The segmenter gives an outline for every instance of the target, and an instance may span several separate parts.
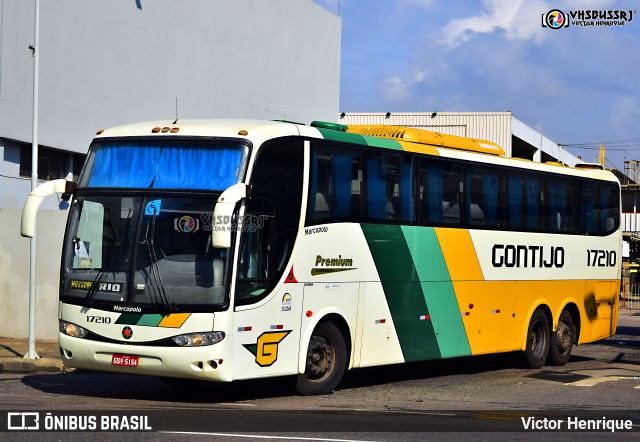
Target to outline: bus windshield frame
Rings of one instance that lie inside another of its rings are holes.
[[[115,310],[133,306],[143,308],[147,311],[169,312],[174,311],[223,311],[229,307],[230,285],[231,249],[214,249],[211,244],[212,212],[219,193],[202,192],[136,191],[118,192],[93,190],[77,192],[71,207],[63,248],[61,274],[60,300],[66,303]]]

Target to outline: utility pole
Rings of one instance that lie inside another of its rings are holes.
[[[39,22],[40,0],[35,0],[35,24],[33,54],[34,61],[33,78],[33,109],[32,132],[32,163],[31,186],[32,192],[38,185],[38,93],[39,83],[38,79],[39,73]],[[35,231],[33,236],[30,240],[30,266],[29,289],[29,319],[28,342],[28,350],[23,359],[40,359],[35,349],[35,324],[36,320],[35,316],[36,302],[36,261],[37,255]]]

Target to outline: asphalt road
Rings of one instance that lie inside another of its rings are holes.
[[[14,412],[39,412],[41,430],[49,413],[49,428],[63,429],[73,425],[69,419],[76,419],[76,427],[90,426],[93,415],[95,429],[100,430],[103,416],[113,420],[103,428],[126,430],[144,424],[153,430],[140,432],[127,431],[102,433],[101,438],[107,440],[188,440],[206,438],[221,440],[253,440],[259,436],[275,440],[305,439],[342,440],[466,440],[470,437],[479,440],[511,440],[544,436],[544,440],[599,440],[604,437],[626,440],[640,430],[640,318],[621,316],[616,336],[600,342],[575,348],[571,360],[564,367],[545,367],[541,370],[520,369],[513,354],[469,358],[357,370],[348,373],[338,389],[329,396],[301,397],[294,394],[292,379],[284,378],[221,384],[204,384],[191,389],[178,389],[165,385],[160,379],[77,370],[71,373],[0,374],[0,430],[6,430],[8,419],[22,419]],[[7,433],[14,440],[38,440],[43,436],[79,440],[96,438],[92,432],[55,433],[12,431]],[[632,422],[632,428],[600,432],[581,430],[579,425],[626,425],[627,420]],[[563,430],[541,434],[526,428],[526,422],[543,430]]]

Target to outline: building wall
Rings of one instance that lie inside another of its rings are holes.
[[[341,19],[310,0],[235,0],[231,1],[191,0],[177,3],[170,0],[47,0],[40,3],[40,83],[39,142],[50,147],[85,153],[93,134],[100,129],[134,121],[175,118],[177,97],[180,118],[247,118],[288,119],[306,122],[316,119],[334,119],[338,110]],[[34,43],[34,0],[1,0],[0,5],[1,33],[0,72],[0,137],[31,142],[33,60],[28,46]]]
[[[24,338],[28,336],[29,280],[29,239],[20,237],[18,233],[20,229],[21,210],[12,209],[0,209],[0,280],[0,337]],[[37,223],[37,246],[36,277],[38,282],[36,286],[36,322],[35,327],[37,339],[53,339],[57,337],[58,319],[58,292],[62,238],[67,213],[63,211],[45,211],[39,211]]]
[[[391,113],[387,118],[386,113],[346,113],[340,116],[339,122],[343,124],[377,124],[405,126],[429,130],[447,134],[487,140],[499,144],[505,151],[507,156],[511,156],[511,128],[512,116],[511,112],[480,113],[476,112],[429,112],[425,113]]]

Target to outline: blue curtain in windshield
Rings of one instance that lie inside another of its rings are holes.
[[[147,143],[131,145],[122,144],[98,146],[94,152],[93,166],[86,187],[154,188],[223,190],[238,182],[243,153],[243,148],[233,146],[209,148],[204,146],[186,145],[156,144]]]
[[[243,153],[237,148],[224,148],[206,149],[195,147],[170,146],[163,148],[157,167],[157,171],[152,188],[192,189],[223,190],[238,182],[239,168]]]
[[[138,145],[106,145],[100,147],[96,150],[88,187],[111,187],[144,188],[149,187],[153,180],[160,155],[161,148],[157,146],[147,146],[142,148]]]
[[[336,154],[332,156],[332,174],[333,192],[335,199],[335,203],[332,207],[332,216],[337,217],[349,217],[351,210],[351,193],[352,171],[352,165],[353,161],[352,156]]]

